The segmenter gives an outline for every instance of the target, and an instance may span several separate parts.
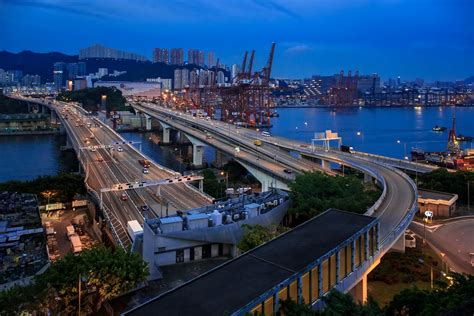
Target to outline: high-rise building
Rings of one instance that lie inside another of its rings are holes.
[[[83,62],[80,62],[76,63],[68,63],[66,67],[67,71],[67,79],[69,80],[74,79],[77,77],[82,77],[86,75],[86,64]]]
[[[238,75],[239,73],[239,66],[237,64],[233,64],[232,66],[231,73],[231,79],[233,82]]]
[[[360,93],[365,94],[366,92],[371,93],[379,93],[381,90],[380,82],[380,78],[378,74],[374,74],[370,75],[363,75],[359,76],[357,83],[357,89]]]
[[[173,89],[176,90],[181,90],[182,88],[182,74],[181,69],[175,69],[174,72]]]
[[[182,68],[182,76],[181,74],[182,80],[182,88],[186,88],[189,87],[189,73],[190,73],[188,69],[184,68],[183,70]]]
[[[79,59],[95,58],[118,59],[132,60],[141,61],[146,61],[147,59],[145,56],[136,54],[135,53],[127,52],[106,47],[99,44],[97,44],[90,47],[80,49],[79,55]]]
[[[198,63],[199,55],[199,51],[195,49],[191,48],[189,49],[188,50],[188,64],[196,64]]]
[[[205,63],[205,56],[204,51],[198,51],[198,60],[197,64],[202,67],[204,67]]]
[[[225,76],[223,72],[222,71],[218,71],[217,74],[217,84],[221,84],[225,83]]]
[[[53,74],[54,84],[56,88],[58,90],[64,87],[66,79],[66,63],[62,62],[55,62],[53,66]]]
[[[171,64],[174,65],[183,65],[184,63],[184,49],[182,48],[172,48],[171,51]]]
[[[153,63],[161,62],[164,63],[169,64],[169,50],[166,48],[157,48],[153,49]]]
[[[28,75],[23,76],[22,81],[22,85],[25,86],[35,86],[40,85],[41,81],[41,79],[39,75],[32,75],[26,74]]]
[[[208,64],[207,64],[210,69],[212,67],[215,66],[215,56],[213,51],[209,51],[208,54]]]

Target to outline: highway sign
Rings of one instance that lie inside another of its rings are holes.
[[[201,176],[190,175],[186,176],[176,175],[176,176],[164,179],[158,180],[154,180],[140,181],[125,183],[120,183],[112,185],[110,188],[103,188],[99,191],[104,192],[119,191],[132,189],[136,189],[160,185],[165,185],[177,183],[182,183],[201,180],[205,179]]]

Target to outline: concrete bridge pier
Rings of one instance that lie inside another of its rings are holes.
[[[235,160],[238,162],[252,174],[261,184],[261,188],[262,192],[268,191],[272,188],[277,188],[285,190],[289,190],[289,188],[287,184],[281,181],[276,179],[260,170],[255,167],[252,166],[239,160]]]
[[[229,162],[229,157],[225,154],[222,152],[216,149],[215,166],[219,168],[223,166]]]
[[[169,144],[171,143],[170,136],[171,126],[167,124],[162,122],[163,121],[158,121],[161,126],[163,131],[162,144]]]
[[[207,145],[199,140],[191,136],[187,135],[186,136],[192,144],[193,154],[192,152],[193,158],[193,166],[196,167],[202,167],[203,165],[203,157],[204,149]]]
[[[143,115],[145,119],[145,129],[146,131],[150,131],[152,128],[152,120],[151,116],[147,115],[148,114],[143,113]]]
[[[398,252],[405,253],[405,234],[403,233],[397,240],[394,244],[390,250],[390,251],[394,252]]]
[[[351,289],[349,293],[350,293],[356,303],[364,304],[366,303],[368,298],[367,285],[367,272],[358,283]]]
[[[331,162],[327,160],[322,159],[321,162],[321,166],[323,169],[323,170],[327,171],[331,171]]]
[[[48,109],[47,107],[43,105],[39,105],[39,106],[41,109],[40,113],[41,112],[43,114],[48,114]]]

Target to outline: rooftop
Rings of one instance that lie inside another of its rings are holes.
[[[237,310],[264,293],[326,254],[367,226],[375,222],[375,218],[362,215],[335,210],[329,210],[263,245],[252,250],[168,292],[161,295],[126,313],[130,315],[150,315],[160,311],[166,311],[166,315],[223,315]]]
[[[458,199],[457,198],[457,194],[450,193],[431,190],[418,189],[418,197],[423,199],[442,200],[449,201],[454,198]]]

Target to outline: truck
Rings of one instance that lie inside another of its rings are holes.
[[[149,160],[143,159],[139,159],[138,162],[145,168],[149,168],[151,166],[151,162]]]
[[[71,236],[76,235],[76,233],[74,227],[71,225],[67,226],[66,227],[66,234],[68,239],[71,240]]]
[[[340,150],[343,152],[352,153],[354,152],[354,148],[350,146],[342,145],[341,144]]]
[[[74,233],[75,234],[70,236],[71,245],[71,249],[74,254],[80,253],[82,250],[82,243],[79,237],[79,236]]]
[[[127,221],[127,231],[132,240],[133,241],[134,241],[136,237],[143,234],[143,228],[139,223],[137,220]]]

